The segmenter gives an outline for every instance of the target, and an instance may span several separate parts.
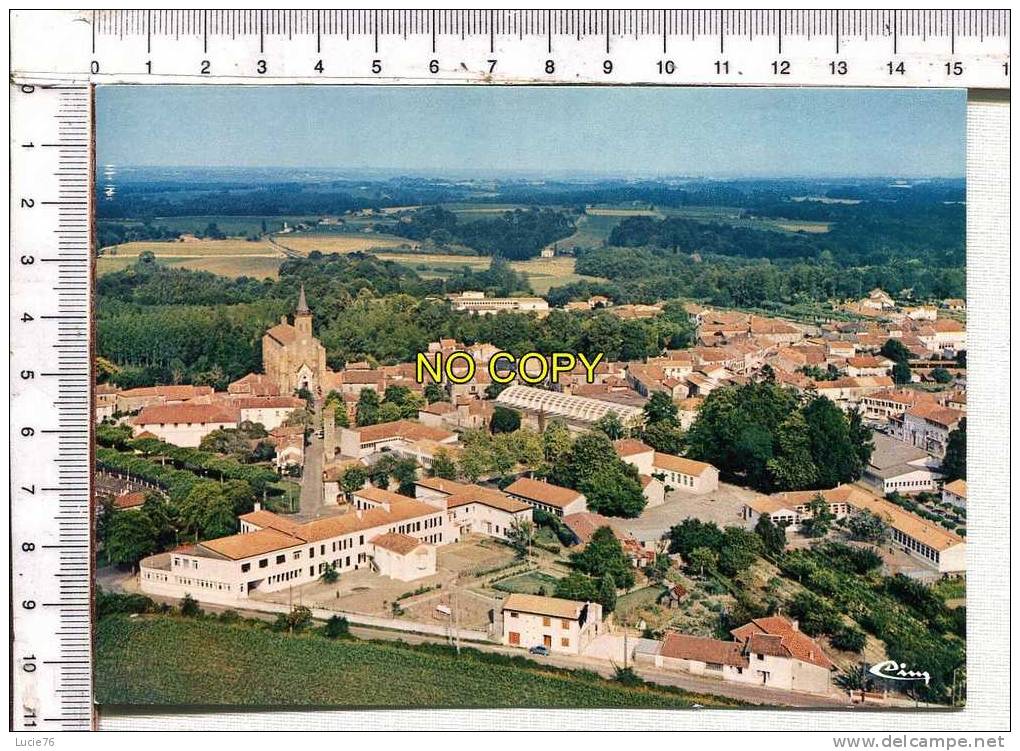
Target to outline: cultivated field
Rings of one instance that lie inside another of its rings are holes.
[[[225,256],[231,257],[252,256],[283,257],[282,253],[265,240],[249,241],[239,238],[231,238],[223,240],[167,241],[141,241],[112,246],[103,249],[104,255],[120,257],[136,257],[147,251],[158,257],[202,257]]]
[[[97,625],[96,698],[101,705],[219,705],[393,707],[616,707],[684,708],[695,702],[712,707],[736,704],[723,699],[655,688],[630,688],[602,679],[560,671],[524,659],[484,655],[467,648],[459,655],[437,649],[417,649],[388,643],[328,640],[316,634],[288,635],[245,624],[227,625],[215,621],[163,616],[104,616]]]
[[[369,233],[337,233],[301,234],[274,235],[274,240],[281,245],[302,254],[307,254],[314,250],[324,253],[348,253],[378,249],[405,247],[410,248],[418,247],[416,242],[392,235]]]
[[[101,275],[124,269],[134,264],[142,252],[152,252],[159,262],[169,267],[182,267],[198,271],[205,271],[230,277],[247,276],[258,278],[276,278],[280,264],[287,256],[264,240],[250,242],[239,239],[222,240],[201,240],[194,242],[156,242],[152,241],[136,242],[105,248],[102,255],[97,259],[97,273]]]

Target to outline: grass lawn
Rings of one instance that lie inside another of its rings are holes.
[[[501,580],[491,586],[495,589],[510,593],[538,594],[540,589],[544,589],[547,595],[551,596],[555,589],[558,579],[544,572],[534,571]]]
[[[626,594],[619,596],[617,600],[616,612],[622,615],[635,611],[650,607],[656,604],[659,598],[666,590],[665,586],[654,585],[635,590]]]
[[[498,657],[465,650],[460,657],[442,650],[413,648],[390,643],[328,640],[316,634],[290,636],[247,624],[228,625],[212,620],[159,616],[110,615],[99,620],[96,630],[96,698],[101,705],[238,705],[374,707],[603,707],[684,708],[696,702],[706,706],[733,706],[738,704],[725,699],[651,687],[630,688],[587,674],[566,673],[520,658]]]

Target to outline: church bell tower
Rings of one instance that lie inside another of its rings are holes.
[[[300,291],[298,304],[294,318],[294,325],[298,333],[300,339],[307,340],[312,338],[312,315],[306,301],[304,285],[302,285]]]

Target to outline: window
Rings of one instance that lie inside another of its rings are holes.
[[[266,568],[268,565],[268,559],[261,559],[259,562],[259,568]]]
[[[570,642],[569,638],[561,638],[560,642],[562,647],[568,647],[570,646]]]
[[[300,559],[301,555],[301,550],[297,550],[293,552],[293,559],[296,560]]]
[[[564,629],[569,629],[570,627],[570,621],[569,621],[565,619],[561,619],[561,627]]]
[[[551,626],[551,618],[549,617],[543,617],[543,626],[547,627]]]
[[[281,564],[285,562],[285,554],[281,554],[276,556],[276,562],[277,564]]]
[[[512,618],[518,618],[518,613],[514,611],[512,611],[508,614]]]
[[[514,645],[520,645],[520,634],[517,632],[509,632],[508,637],[509,644]]]
[[[309,548],[309,557],[314,559],[315,555],[315,550],[314,546],[313,546]]]
[[[250,571],[250,563],[245,563],[241,565],[241,570],[242,572],[246,572]]]

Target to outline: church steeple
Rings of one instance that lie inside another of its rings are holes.
[[[298,305],[295,311],[297,315],[310,315],[311,312],[307,305],[304,285],[302,283],[300,290]]]

